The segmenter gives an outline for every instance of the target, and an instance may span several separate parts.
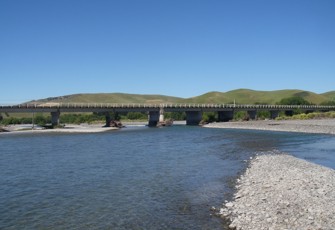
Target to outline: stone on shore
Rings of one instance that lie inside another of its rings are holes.
[[[234,200],[225,204],[220,213],[223,218],[227,218],[231,220],[230,228],[235,229],[300,229],[334,229],[335,225],[335,170],[321,166],[284,154],[258,156],[251,161],[250,166],[242,176],[236,187],[237,189]]]
[[[271,120],[265,120],[237,122],[225,122],[211,123],[203,126],[209,128],[216,128],[237,129],[244,129],[261,130],[276,131],[293,132],[310,133],[314,133],[331,134],[335,135],[335,119],[314,119],[312,120],[283,120],[279,121]]]

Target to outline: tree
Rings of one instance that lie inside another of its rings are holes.
[[[276,104],[283,105],[310,105],[312,104],[303,98],[301,97],[293,96],[295,97],[284,98]]]

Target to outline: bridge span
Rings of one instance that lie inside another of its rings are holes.
[[[251,119],[256,119],[257,111],[269,111],[271,115],[271,119],[275,119],[279,114],[280,111],[284,111],[288,115],[292,114],[294,110],[300,109],[299,110],[307,113],[317,111],[327,112],[328,111],[335,111],[335,106],[307,105],[256,105],[234,104],[135,104],[137,103],[129,104],[97,103],[51,103],[39,104],[30,103],[26,104],[0,106],[0,113],[30,113],[47,112],[51,113],[52,123],[54,125],[58,125],[59,121],[60,113],[65,112],[93,112],[104,113],[106,116],[106,124],[110,124],[110,112],[148,112],[148,118],[149,126],[156,126],[157,123],[164,120],[164,112],[186,112],[186,125],[198,125],[202,118],[202,112],[218,112],[218,120],[223,122],[232,120],[235,112],[240,111],[246,111]]]

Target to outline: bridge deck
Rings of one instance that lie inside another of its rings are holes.
[[[272,110],[282,111],[299,109],[307,111],[322,110],[335,110],[335,106],[306,105],[255,105],[233,104],[134,104],[124,104],[102,103],[57,103],[35,104],[29,103],[31,104],[25,104],[5,106],[0,106],[0,112],[53,112],[57,111],[62,112],[100,112],[104,111],[106,112],[111,111],[130,112],[137,111],[141,112],[158,111],[162,109],[166,112],[200,111],[224,111],[245,110],[249,111],[256,110]]]

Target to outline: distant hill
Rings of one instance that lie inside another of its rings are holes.
[[[191,98],[183,98],[170,96],[158,95],[127,94],[123,93],[108,93],[86,94],[76,94],[49,98],[33,101],[33,102],[42,104],[45,103],[146,103],[150,104],[171,103],[226,103],[234,103],[234,101],[238,104],[274,104],[280,101],[281,99],[296,96],[301,97],[314,104],[319,104],[326,101],[335,100],[335,91],[328,92],[321,94],[317,94],[312,92],[293,89],[287,90],[265,91],[259,91],[247,89],[239,89],[226,92],[210,92]]]
[[[327,98],[328,98],[329,101],[335,101],[335,91],[329,91],[331,92],[327,92],[320,95],[322,95]]]
[[[40,100],[33,101],[39,103],[146,103],[150,104],[171,103],[176,103],[183,99],[182,98],[160,95],[146,95],[136,94],[114,93],[99,93],[95,94],[76,94],[57,97],[52,97]]]
[[[236,89],[238,90],[229,91],[224,93],[216,92],[211,92],[195,97],[184,100],[191,103],[233,103],[234,101],[239,104],[274,104],[280,101],[281,99],[296,96],[301,97],[310,102],[314,104],[319,104],[330,99],[327,95],[323,95],[301,90],[288,90],[266,91],[258,91],[247,89]]]

